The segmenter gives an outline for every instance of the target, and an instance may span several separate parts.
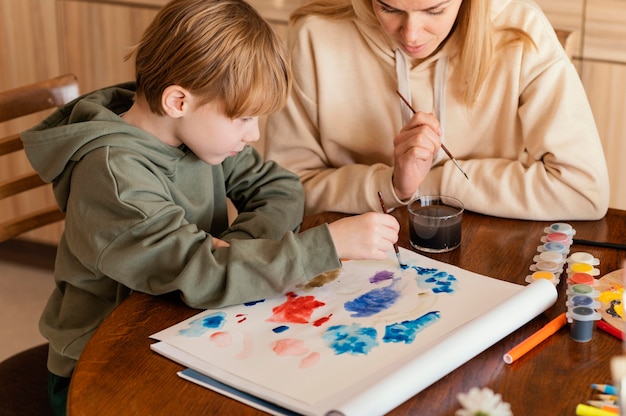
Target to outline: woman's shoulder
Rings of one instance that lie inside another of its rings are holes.
[[[326,37],[331,36],[336,36],[339,34],[345,34],[355,32],[355,26],[352,19],[341,19],[318,15],[308,15],[298,19],[290,24],[290,33],[307,33],[311,36],[322,36]]]
[[[532,0],[492,0],[492,20],[496,29],[501,29],[514,28],[523,31],[535,44],[538,50],[551,55],[556,51],[562,49],[559,42],[554,29],[550,22],[540,7]],[[498,36],[508,36],[506,32],[501,31]]]
[[[550,23],[539,5],[532,0],[491,0],[491,6],[492,19],[496,27],[508,26],[513,27],[517,27],[526,31],[536,26],[552,29]]]

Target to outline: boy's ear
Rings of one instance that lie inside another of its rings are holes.
[[[170,85],[163,91],[161,104],[164,110],[170,117],[177,118],[181,117],[189,110],[191,95],[187,90],[177,85]]]

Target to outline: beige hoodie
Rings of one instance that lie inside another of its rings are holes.
[[[307,214],[323,211],[358,213],[380,209],[377,191],[381,191],[390,208],[401,205],[392,188],[393,140],[403,126],[403,105],[394,90],[407,88],[416,111],[436,111],[443,126],[443,141],[469,176],[469,182],[442,151],[437,156],[430,173],[420,187],[418,194],[444,194],[459,198],[468,210],[496,216],[540,220],[600,219],[607,211],[609,195],[608,174],[602,147],[585,92],[575,68],[564,52],[550,24],[537,5],[529,0],[492,0],[493,20],[496,27],[518,26],[531,36],[538,48],[524,50],[520,43],[499,49],[476,104],[468,108],[460,98],[462,84],[458,78],[458,33],[453,34],[442,49],[430,58],[408,69],[409,85],[403,86],[403,65],[396,57],[395,49],[378,28],[367,27],[358,22],[331,20],[309,15],[289,28],[288,42],[295,78],[291,96],[285,109],[269,118],[266,133],[268,159],[273,159],[299,175],[304,184]],[[440,109],[435,107],[435,90],[442,94]],[[440,66],[439,79],[435,76],[437,61],[446,60]]]

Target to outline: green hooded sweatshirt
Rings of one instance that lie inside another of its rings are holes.
[[[177,292],[186,304],[195,308],[213,308],[271,297],[287,291],[324,272],[339,268],[341,264],[326,224],[297,234],[303,214],[303,191],[298,177],[273,162],[264,162],[252,146],[214,166],[202,161],[187,149],[169,146],[141,129],[128,124],[119,116],[132,107],[135,83],[127,83],[93,92],[73,101],[21,136],[30,162],[45,181],[52,182],[57,203],[66,214],[65,229],[59,244],[55,269],[56,286],[41,317],[39,330],[50,342],[48,369],[58,376],[69,377],[87,341],[106,316],[134,290],[155,295]],[[228,225],[227,198],[231,199],[239,214],[232,224]],[[230,242],[230,247],[215,249],[211,236]]]

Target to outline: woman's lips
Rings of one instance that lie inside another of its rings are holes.
[[[415,46],[403,45],[404,50],[410,55],[416,55],[424,51],[428,45],[429,44],[425,43],[420,45]]]

